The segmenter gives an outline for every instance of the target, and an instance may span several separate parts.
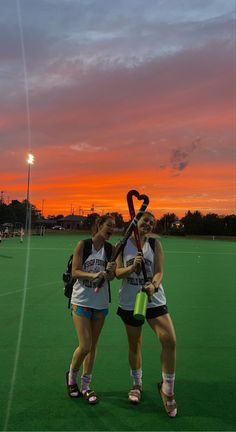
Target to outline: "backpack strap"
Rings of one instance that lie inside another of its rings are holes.
[[[88,257],[91,253],[92,249],[92,239],[91,238],[83,240],[84,246],[83,253],[83,257],[82,262],[84,265],[84,263]]]
[[[91,253],[92,249],[92,239],[91,238],[83,240],[84,245],[83,254],[83,263],[85,262],[88,257]],[[104,245],[106,260],[109,261],[111,257],[113,249],[112,244],[108,242],[105,242]]]
[[[113,248],[112,244],[106,241],[105,241],[104,245],[105,253],[107,260],[108,261],[110,261],[112,254]]]
[[[82,263],[84,263],[90,254],[92,249],[92,239],[85,239],[84,242],[84,246]],[[76,280],[77,279],[71,277],[71,282],[70,280],[71,289],[70,296],[68,296],[68,307],[70,310],[71,302],[71,298],[73,287],[73,285]],[[72,271],[72,265],[73,255],[71,255],[68,262],[67,267],[67,273],[71,275]]]
[[[112,254],[113,248],[111,243],[105,241],[104,245],[105,253],[107,261],[107,262],[110,261]],[[109,299],[109,303],[111,303],[111,296],[110,281],[108,281],[108,291]]]
[[[72,268],[72,264],[73,256],[72,254],[69,258],[67,265],[67,273],[71,273]]]

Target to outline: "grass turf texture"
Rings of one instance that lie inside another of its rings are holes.
[[[235,410],[236,377],[235,370],[235,297],[236,275],[235,268],[236,242],[173,238],[161,239],[165,254],[165,274],[163,282],[171,315],[177,331],[177,369],[176,394],[179,410],[177,419],[169,419],[163,409],[156,385],[161,378],[159,355],[160,346],[149,326],[145,323],[143,334],[143,370],[144,390],[141,405],[133,406],[127,401],[127,393],[131,385],[127,356],[127,344],[125,331],[122,323],[116,314],[119,281],[112,282],[112,303],[100,339],[93,377],[93,386],[100,398],[100,404],[91,407],[82,399],[72,400],[67,396],[65,384],[65,373],[68,368],[77,341],[66,299],[63,295],[61,275],[65,268],[67,260],[80,237],[59,233],[42,237],[32,236],[31,242],[28,280],[22,336],[13,392],[10,394],[20,321],[27,251],[27,238],[21,245],[18,238],[4,240],[0,245],[1,280],[0,299],[0,356],[1,360],[0,377],[1,386],[0,401],[0,426],[3,431],[10,399],[11,406],[7,430],[23,431],[125,431],[129,430],[156,431],[232,431],[236,429]]]

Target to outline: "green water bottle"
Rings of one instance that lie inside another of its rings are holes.
[[[135,319],[140,320],[144,320],[146,315],[146,311],[148,299],[147,293],[144,291],[139,291],[136,296],[134,311],[133,315]]]

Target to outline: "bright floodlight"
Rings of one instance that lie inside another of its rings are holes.
[[[27,163],[31,165],[32,164],[34,164],[34,156],[33,155],[29,153],[28,156]]]

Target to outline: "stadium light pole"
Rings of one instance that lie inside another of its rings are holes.
[[[31,165],[35,164],[34,163],[34,156],[30,153],[29,152],[27,160],[28,166],[27,186],[26,208],[26,219],[25,230],[27,234],[29,233],[31,222],[30,224],[31,219],[30,214],[30,189],[31,171]]]

